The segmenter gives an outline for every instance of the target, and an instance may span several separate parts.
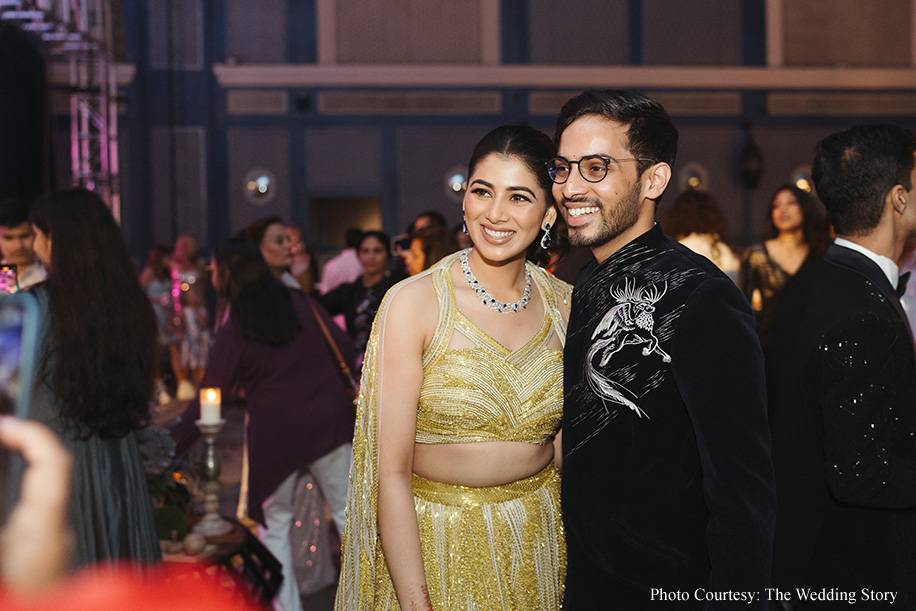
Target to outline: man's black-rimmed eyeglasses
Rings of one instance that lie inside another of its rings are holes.
[[[561,157],[555,157],[547,162],[547,169],[550,179],[557,184],[564,184],[570,176],[572,163],[578,165],[579,172],[583,179],[591,183],[597,183],[605,178],[610,164],[631,161],[652,162],[652,160],[644,158],[626,158],[618,159],[597,155],[590,155],[581,158],[577,161],[571,161]]]

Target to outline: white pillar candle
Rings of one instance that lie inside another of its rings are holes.
[[[200,418],[203,423],[218,423],[221,419],[221,392],[219,388],[202,388],[200,391]]]

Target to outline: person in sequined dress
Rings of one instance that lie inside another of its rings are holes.
[[[172,284],[169,259],[170,249],[164,245],[158,245],[150,249],[146,264],[140,275],[140,283],[150,301],[156,315],[158,331],[158,349],[160,353],[156,360],[156,402],[163,404],[168,403],[173,399],[166,390],[162,378],[162,358],[168,342],[170,323],[173,315]]]
[[[562,404],[562,355],[571,287],[525,260],[528,247],[554,227],[556,217],[545,163],[556,151],[547,136],[527,126],[503,126],[485,136],[471,156],[468,188],[463,203],[467,229],[475,247],[446,257],[427,270],[397,284],[388,292],[376,317],[366,351],[354,442],[354,457],[336,610],[555,610],[560,607],[565,570],[565,546],[559,500],[559,474],[555,463]]]
[[[177,238],[170,261],[170,269],[172,284],[172,315],[165,341],[168,348],[173,372],[177,381],[176,400],[190,400],[196,395],[196,387],[199,383],[207,366],[208,348],[197,350],[193,364],[189,359],[190,353],[188,346],[202,346],[209,341],[209,337],[201,337],[201,331],[207,330],[208,324],[193,326],[187,326],[188,313],[184,311],[185,305],[189,300],[193,303],[202,303],[206,284],[206,277],[204,267],[197,254],[198,243],[194,236],[186,234]]]
[[[828,136],[818,144],[811,177],[838,236],[821,258],[799,274],[784,295],[775,328],[774,391],[771,401],[778,506],[772,584],[781,589],[805,588],[850,591],[857,595],[856,609],[916,608],[916,356],[909,326],[900,298],[904,288],[896,266],[907,240],[916,237],[916,134],[893,125],[866,125]],[[849,608],[848,601],[806,602],[792,599],[796,609]],[[866,599],[865,591],[895,592],[897,601]]]
[[[765,350],[769,347],[773,322],[781,296],[787,285],[803,266],[817,259],[826,248],[827,228],[820,206],[812,195],[794,185],[785,184],[777,188],[772,197],[767,215],[765,240],[748,248],[742,259],[738,275],[738,284],[751,304],[757,321],[757,331]]]

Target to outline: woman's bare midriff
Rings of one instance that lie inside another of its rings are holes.
[[[427,479],[445,483],[475,487],[494,486],[519,480],[537,473],[553,460],[554,444],[541,445],[519,442],[497,441],[459,444],[415,444],[413,467],[413,473]]]

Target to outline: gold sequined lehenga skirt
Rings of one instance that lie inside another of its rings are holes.
[[[452,611],[558,610],[562,602],[566,568],[566,552],[560,505],[560,477],[552,462],[536,475],[501,486],[477,488],[440,483],[414,475],[413,484],[425,572],[433,608]],[[385,562],[382,557],[376,587],[376,609],[399,609]]]

